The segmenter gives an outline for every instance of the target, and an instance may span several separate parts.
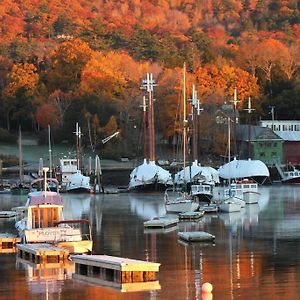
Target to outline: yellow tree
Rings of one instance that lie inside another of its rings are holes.
[[[87,43],[83,42],[79,39],[76,39],[62,43],[50,53],[51,68],[47,70],[46,76],[47,78],[48,86],[51,92],[58,89],[64,92],[74,92],[78,86],[81,80],[81,74],[86,64],[90,59],[93,52],[89,47]]]

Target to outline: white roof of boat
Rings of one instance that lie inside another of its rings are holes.
[[[199,176],[206,182],[210,182],[219,183],[219,174],[217,170],[211,167],[198,165],[197,161],[194,161],[191,166],[187,166],[184,170],[182,170],[175,174],[175,180],[174,180],[176,184],[181,184],[185,181],[190,183],[190,179],[194,180],[194,177]],[[190,174],[190,170],[191,172],[191,177]]]
[[[28,198],[26,206],[37,205],[49,204],[56,205],[62,205],[62,199],[61,195],[56,192],[48,191],[37,191],[35,192],[31,192],[28,194]]]
[[[148,161],[144,160],[143,164],[139,165],[138,167],[134,168],[130,175],[130,181],[129,186],[133,188],[136,184],[141,185],[137,183],[151,183],[151,181],[153,181],[157,179],[158,182],[164,184],[169,183],[172,179],[170,172],[157,165],[156,165],[154,161],[146,162]]]
[[[270,175],[269,171],[267,167],[262,161],[258,160],[250,160],[252,159],[244,160],[239,160],[235,159],[228,163],[227,163],[222,166],[218,169],[220,177],[225,179],[234,178],[243,178],[254,177],[258,176],[269,177]]]

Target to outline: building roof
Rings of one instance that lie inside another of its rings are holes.
[[[279,136],[285,141],[300,141],[300,132],[298,131],[275,131],[275,133]]]
[[[250,140],[253,141],[277,140],[281,140],[283,139],[269,128],[251,125],[250,126]],[[248,125],[242,124],[241,126],[240,124],[236,126],[236,139],[240,141],[249,141],[249,129]]]

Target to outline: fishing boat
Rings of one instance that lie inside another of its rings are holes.
[[[169,213],[176,213],[193,212],[199,209],[199,202],[189,194],[185,192],[166,189],[164,198],[165,202],[166,211]]]
[[[146,96],[143,97],[143,124],[144,130],[143,134],[144,138],[144,159],[142,164],[133,169],[130,175],[130,178],[128,188],[131,191],[143,191],[164,190],[173,183],[172,178],[170,172],[157,165],[155,161],[155,145],[154,122],[154,103],[153,94],[154,86],[156,86],[155,82],[151,73],[147,73],[147,78],[144,80],[141,88],[146,90],[148,93],[148,100],[146,104]]]
[[[24,211],[25,217],[15,224],[22,242],[25,243],[49,243],[54,244],[59,247],[64,247],[71,251],[71,253],[82,253],[91,252],[93,243],[92,241],[90,228],[86,234],[77,226],[70,226],[76,224],[89,224],[88,220],[84,221],[64,220],[63,215],[63,205],[61,195],[57,192],[47,190],[47,183],[46,174],[49,169],[44,167],[45,176],[44,183],[44,190],[31,192],[28,195],[27,203],[26,203]]]
[[[63,191],[67,192],[76,193],[92,193],[92,188],[90,184],[90,177],[82,174],[81,169],[81,156],[80,152],[81,146],[81,129],[76,122],[76,150],[77,148],[76,158],[66,158],[60,159],[60,171],[61,183]]]
[[[232,183],[231,182],[231,187],[234,188],[241,189],[243,194],[243,201],[247,204],[251,204],[258,203],[260,196],[261,195],[258,190],[258,183],[253,180],[245,179],[241,180],[237,180],[236,182]]]

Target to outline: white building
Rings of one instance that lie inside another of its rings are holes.
[[[293,131],[300,132],[300,121],[298,120],[261,120],[258,124],[262,127],[266,127],[270,128],[274,131]]]

